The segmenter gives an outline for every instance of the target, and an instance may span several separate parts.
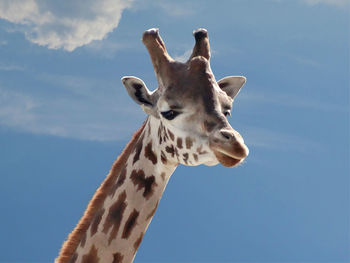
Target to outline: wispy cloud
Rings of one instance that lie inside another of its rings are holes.
[[[176,1],[166,0],[135,0],[135,4],[133,5],[132,10],[137,11],[149,9],[161,9],[156,11],[156,12],[160,11],[164,15],[175,17],[180,17],[189,16],[195,14],[199,8],[198,4],[196,7],[191,1],[181,2],[181,3]]]
[[[325,4],[339,7],[343,7],[350,4],[348,0],[301,0],[304,2],[309,5]]]
[[[248,145],[248,146],[268,149],[275,150],[284,150],[288,149],[288,151],[305,152],[310,152],[310,148],[315,151],[319,151],[322,149],[322,145],[320,143],[304,138],[288,134],[281,133],[281,132],[272,131],[262,128],[252,127],[246,128],[245,129],[244,138]]]
[[[175,1],[155,1],[155,4],[162,9],[169,15],[177,17],[182,16],[194,15],[194,10],[195,10],[191,5],[190,3],[182,3],[180,4]]]
[[[309,66],[314,67],[319,67],[323,65],[315,60],[308,58],[300,56],[295,56],[291,58],[293,59],[293,60],[300,64]]]
[[[311,109],[320,111],[333,112],[345,112],[349,110],[341,105],[332,104],[324,101],[318,101],[314,99],[303,97],[299,97],[295,95],[291,94],[279,93],[268,94],[267,92],[253,92],[245,91],[244,93],[239,95],[239,100],[245,100],[254,104],[258,103],[267,104],[271,105],[272,104],[281,106],[286,107],[308,109]]]
[[[0,18],[7,20],[13,23],[21,25],[27,39],[39,45],[46,46],[51,49],[57,49],[62,48],[68,51],[72,51],[78,47],[85,45],[95,40],[102,40],[106,35],[117,27],[122,13],[125,8],[130,8],[133,0],[106,0],[66,1],[63,3],[52,0],[43,1],[37,0],[29,0],[25,1],[19,0],[4,0],[0,2]]]
[[[12,64],[1,63],[0,61],[0,71],[21,71],[25,70],[25,67]]]
[[[87,45],[83,47],[90,54],[97,55],[107,59],[113,59],[117,53],[121,50],[123,50],[135,48],[135,44],[133,43],[127,42],[129,43],[123,43],[123,41],[119,41],[117,42],[113,40],[109,39],[107,39],[103,41],[93,41]]]
[[[77,76],[63,75],[39,74],[37,84],[46,87],[47,92],[41,90],[40,94],[36,94],[31,91],[15,91],[5,87],[0,87],[0,125],[13,128],[19,130],[39,134],[43,134],[85,140],[107,141],[124,139],[129,136],[142,122],[145,117],[141,109],[130,100],[127,100],[126,92],[118,91],[118,89],[123,89],[122,85],[117,83],[109,83],[103,80],[75,77]]]
[[[348,5],[349,5],[349,0],[299,0],[299,2],[304,3],[310,6],[312,6],[320,4],[324,4],[337,7],[344,7]],[[271,2],[282,3],[286,1],[287,0],[270,0]]]
[[[25,126],[29,123],[33,121],[35,118],[32,113],[33,109],[39,105],[37,101],[33,98],[29,96],[13,91],[7,90],[0,88],[0,124],[12,127],[20,126]]]

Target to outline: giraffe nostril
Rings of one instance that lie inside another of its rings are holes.
[[[220,131],[220,133],[224,138],[228,140],[232,138],[233,136],[230,132],[226,131]]]

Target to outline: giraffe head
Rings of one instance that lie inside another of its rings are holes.
[[[158,132],[154,133],[158,137],[162,159],[188,165],[197,165],[201,164],[214,165],[218,163],[230,167],[240,164],[247,156],[249,151],[241,135],[231,127],[227,119],[230,113],[234,99],[246,81],[246,77],[238,76],[230,76],[216,81],[210,67],[210,51],[208,34],[205,29],[194,30],[195,44],[192,54],[186,63],[176,61],[170,57],[160,36],[157,29],[151,29],[144,32],[142,40],[149,52],[159,85],[154,91],[149,91],[141,79],[130,76],[123,77],[122,81],[129,94],[142,108],[150,117],[159,120]]]

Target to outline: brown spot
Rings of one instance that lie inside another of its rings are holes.
[[[193,157],[195,161],[198,161],[198,155],[197,154],[193,154]]]
[[[135,150],[137,142],[139,142],[145,128],[146,121],[135,133],[130,141],[126,146],[113,165],[112,168],[106,178],[101,185],[94,194],[92,199],[89,203],[87,208],[83,216],[79,221],[79,222],[72,232],[69,235],[67,239],[63,244],[58,257],[56,261],[60,263],[64,263],[68,262],[72,258],[80,243],[83,234],[87,232],[96,214],[103,206],[104,201],[111,192],[111,189],[115,183],[122,169],[124,168],[127,161]]]
[[[202,148],[202,145],[200,146],[195,150],[201,155],[201,154],[205,154],[208,152],[204,150],[203,152]]]
[[[90,230],[91,237],[97,232],[99,224],[100,224],[101,220],[105,210],[104,208],[103,208],[99,210],[95,216],[92,222]]]
[[[182,138],[177,138],[177,146],[180,150],[182,147]]]
[[[167,130],[172,141],[174,141],[175,136],[174,135],[169,129]]]
[[[206,120],[204,122],[204,130],[209,133],[215,128],[216,124],[215,122],[210,122]]]
[[[162,136],[161,135],[161,124],[158,128],[158,137]]]
[[[113,253],[113,259],[112,263],[122,263],[124,256],[119,253],[115,253],[114,255]]]
[[[145,150],[145,157],[149,159],[153,164],[156,164],[157,162],[157,156],[152,150],[152,141],[150,141],[146,147]]]
[[[86,238],[86,234],[87,236],[86,232],[82,234],[81,241],[80,242],[80,246],[83,247],[85,246]]]
[[[167,159],[164,152],[162,150],[161,152],[161,160],[163,164],[166,164],[167,163]]]
[[[69,260],[68,263],[75,263],[78,257],[78,255],[76,251]]]
[[[173,156],[171,157],[174,157],[175,151],[175,149],[173,145],[169,145],[171,146],[166,146],[165,150]]]
[[[178,161],[179,159],[179,153],[177,148],[175,148],[175,154],[177,158]]]
[[[112,197],[113,197],[116,191],[124,182],[126,178],[126,168],[124,168],[121,172],[116,183],[114,185],[111,190],[111,193]]]
[[[109,239],[109,244],[116,237],[123,217],[123,214],[125,210],[127,205],[126,200],[126,191],[124,190],[119,196],[117,201],[109,208],[109,211],[106,219],[104,225],[103,231],[106,235],[111,227],[112,227],[112,231],[111,231]]]
[[[169,137],[166,129],[163,125],[163,133],[164,137],[163,140],[166,141],[167,141],[168,138],[169,140]]]
[[[168,139],[169,140],[168,134],[166,132],[164,127],[163,136],[164,134],[163,139],[163,140],[165,143]]]
[[[154,208],[146,218],[146,222],[147,221],[153,217],[157,209],[159,202],[158,200]]]
[[[143,238],[144,234],[142,231],[138,239],[135,241],[134,246],[135,252],[136,252],[139,246],[140,245]]]
[[[135,186],[137,186],[137,191],[142,190],[140,189],[144,188],[143,196],[148,200],[151,195],[152,195],[154,190],[152,189],[157,185],[155,181],[155,177],[153,175],[146,178],[145,174],[143,170],[137,170],[139,171],[133,170],[130,177]]]
[[[150,137],[151,135],[151,126],[149,121],[148,126],[148,133]]]
[[[82,262],[87,263],[98,263],[99,261],[98,254],[97,256],[98,252],[94,245],[93,244],[88,254],[84,255],[82,258]]]
[[[166,176],[165,172],[163,172],[162,171],[161,176],[164,182],[165,179],[165,175]]]
[[[133,160],[133,164],[137,161],[139,160],[140,154],[142,149],[143,143],[143,138],[144,136],[142,135],[136,145],[135,154]]]
[[[186,137],[185,141],[186,145],[186,148],[189,149],[191,148],[193,144],[193,140],[189,137]]]
[[[132,213],[130,215],[125,224],[122,236],[123,239],[127,239],[130,235],[133,229],[136,225],[137,223],[137,219],[139,215],[139,213],[135,208]]]
[[[188,163],[189,154],[188,153],[184,153],[183,155],[183,159],[186,164]]]

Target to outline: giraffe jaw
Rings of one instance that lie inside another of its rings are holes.
[[[218,149],[214,150],[213,151],[217,159],[223,166],[228,167],[234,167],[238,165],[243,162],[244,158],[242,159],[238,159],[224,153]]]

